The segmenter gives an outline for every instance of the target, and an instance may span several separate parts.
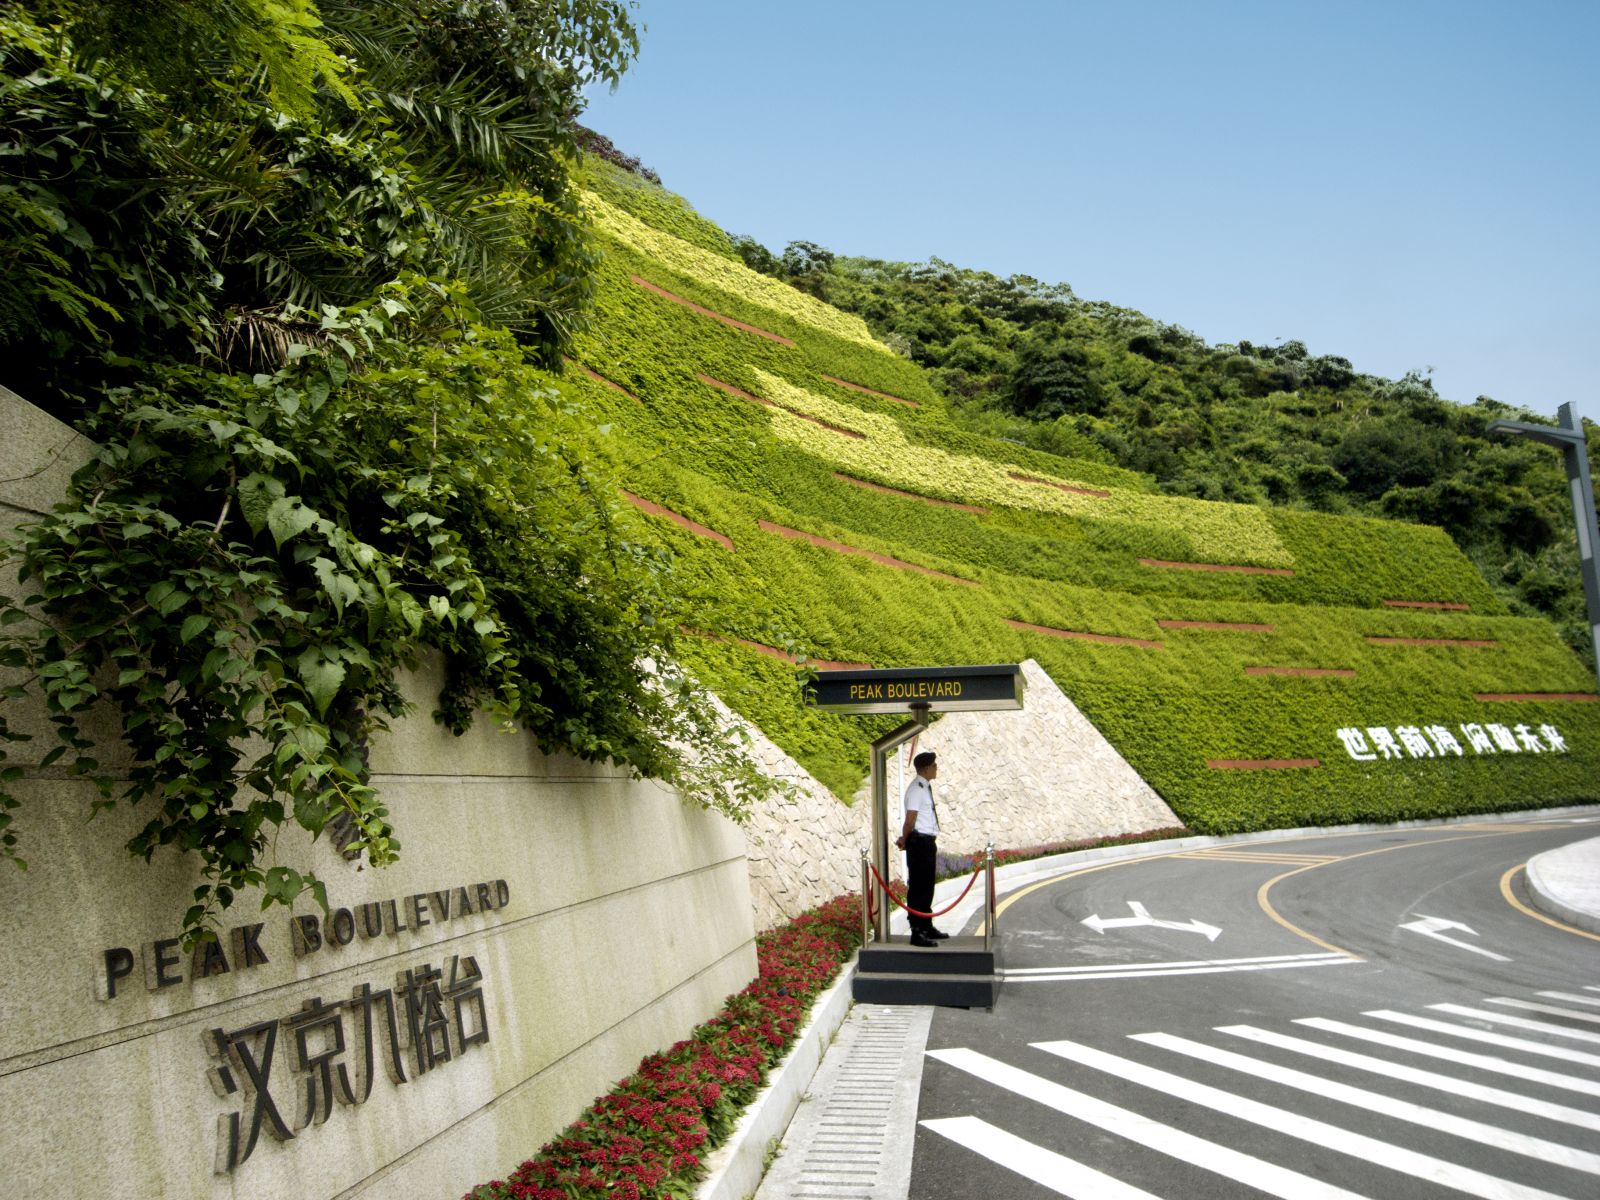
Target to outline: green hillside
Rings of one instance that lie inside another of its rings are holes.
[[[773,651],[878,667],[1035,659],[1190,825],[1210,832],[1513,808],[1600,798],[1600,704],[1554,696],[1594,694],[1594,680],[1546,621],[1512,616],[1444,531],[1428,526],[1159,495],[1149,477],[1112,466],[1088,438],[1073,458],[963,431],[923,370],[877,342],[859,320],[744,265],[727,237],[672,194],[591,158],[584,205],[603,247],[593,327],[577,340],[567,377],[613,429],[614,472],[652,536],[676,555],[679,582],[716,610],[718,629],[682,643],[684,657],[708,684],[843,797],[854,793],[865,768],[864,740],[888,725],[802,709],[791,666]]]
[[[962,426],[1058,452],[1085,453],[1149,475],[1165,494],[1431,524],[1444,528],[1515,614],[1548,618],[1580,658],[1594,665],[1566,477],[1559,456],[1536,444],[1487,433],[1496,417],[1549,422],[1552,414],[1522,411],[1481,395],[1471,404],[1453,404],[1437,394],[1425,372],[1390,380],[1361,372],[1339,355],[1313,355],[1303,342],[1209,344],[1183,328],[1119,306],[1078,298],[1066,284],[1044,284],[1028,276],[1001,277],[937,260],[912,264],[836,255],[810,242],[794,242],[778,257],[749,238],[735,237],[735,248],[747,264],[863,318],[884,343],[924,368]],[[1600,436],[1590,442],[1591,467],[1600,472]]]

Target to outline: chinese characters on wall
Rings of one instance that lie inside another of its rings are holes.
[[[1404,725],[1393,727],[1343,727],[1334,732],[1351,758],[1360,761],[1377,761],[1389,759],[1467,757],[1469,749],[1472,755],[1567,753],[1567,744],[1557,728],[1549,724],[1540,725],[1536,729],[1526,724],[1511,726],[1498,723],[1461,723],[1453,729],[1443,725]]]
[[[284,1143],[331,1119],[336,1105],[356,1107],[368,1102],[381,1069],[398,1088],[490,1041],[482,975],[475,955],[452,955],[437,968],[431,961],[400,971],[391,987],[364,981],[340,998],[309,997],[295,1011],[235,1028],[210,1027],[202,1034],[212,1087],[235,1110],[219,1115],[214,1169],[229,1174],[253,1156],[263,1132]],[[212,989],[248,971],[252,977],[287,957],[337,957],[354,943],[433,937],[443,927],[473,918],[504,915],[512,894],[504,878],[290,916],[282,927],[256,922],[216,932],[185,954],[177,937],[105,949],[95,977],[100,1000],[116,1004],[137,991],[141,964],[144,990],[156,994],[187,984],[200,1004],[219,998]]]
[[[240,1110],[219,1115],[215,1168],[218,1174],[229,1174],[251,1157],[263,1132],[286,1142],[329,1120],[336,1104],[355,1107],[369,1100],[380,1063],[394,1086],[401,1086],[460,1057],[472,1047],[490,1041],[481,972],[474,956],[451,956],[447,969],[427,964],[400,972],[395,987],[375,991],[370,983],[357,984],[348,998],[326,1001],[319,995],[305,1000],[298,1011],[236,1029],[212,1028],[204,1034],[208,1051],[217,1064],[208,1072],[217,1095],[240,1104]]]

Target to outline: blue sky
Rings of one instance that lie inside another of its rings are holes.
[[[647,26],[640,58],[614,94],[597,91],[584,118],[727,230],[754,236],[776,251],[792,239],[813,240],[837,252],[911,261],[937,256],[964,266],[1070,283],[1078,295],[1138,309],[1216,342],[1304,340],[1313,354],[1343,354],[1359,369],[1393,377],[1428,368],[1441,395],[1464,403],[1483,393],[1552,418],[1563,400],[1600,422],[1600,383],[1593,366],[1600,311],[1600,2],[1167,2],[810,0],[806,3],[643,0],[635,16]]]

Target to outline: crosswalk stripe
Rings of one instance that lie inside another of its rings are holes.
[[[1290,1136],[1366,1160],[1389,1169],[1457,1189],[1487,1200],[1555,1200],[1554,1194],[1491,1175],[1275,1107],[1095,1049],[1065,1040],[1032,1044],[1055,1055]]]
[[[1600,1096],[1600,1082],[1513,1062],[1505,1059],[1324,1018],[1304,1018],[1294,1023],[1327,1032],[1339,1034],[1376,1044],[1549,1086],[1593,1096]]]
[[[1496,1023],[1547,1035],[1600,1044],[1600,1034],[1570,1029],[1559,1025],[1517,1017],[1489,1010],[1479,1009],[1457,1004],[1437,1004],[1427,1006],[1434,1011]]]
[[[1011,1092],[1126,1139],[1285,1200],[1359,1200],[1357,1194],[1277,1165],[1208,1141],[965,1048],[929,1051],[929,1056]]]
[[[1600,997],[1590,997],[1557,991],[1544,991],[1537,994],[1543,997],[1551,999],[1560,1000],[1564,1002],[1600,1006]]]
[[[1028,974],[1002,972],[1002,977],[1008,982],[1020,983],[1073,981],[1091,979],[1121,979],[1162,977],[1357,964],[1363,960],[1342,954],[1331,954],[1319,956],[1295,956],[1291,959],[1270,960],[1232,965],[1219,964],[1189,967],[1147,968],[1132,967],[1112,967],[1095,970],[1074,969]]]
[[[1281,1049],[1364,1070],[1391,1078],[1591,1130],[1600,1131],[1600,1113],[1575,1108],[1434,1072],[1315,1042],[1245,1025],[1217,1027],[1217,1031]]]
[[[1600,1174],[1600,1155],[1538,1137],[1523,1134],[1372,1091],[1169,1034],[1149,1033],[1130,1035],[1136,1041],[1359,1108],[1501,1149],[1591,1174]]]
[[[1166,971],[1187,966],[1229,966],[1258,963],[1297,962],[1306,958],[1345,958],[1343,954],[1329,954],[1319,950],[1313,954],[1267,954],[1252,958],[1181,958],[1165,963],[1121,963],[1117,966],[1099,962],[1092,966],[1022,966],[1006,972],[1006,978],[1010,979],[1029,974],[1087,974],[1105,971]]]
[[[1559,1058],[1568,1063],[1600,1067],[1600,1056],[1564,1047],[1553,1046],[1529,1039],[1511,1036],[1390,1010],[1365,1011],[1364,1016],[1393,1022],[1537,1055]]]
[[[1485,999],[1485,1003],[1514,1008],[1521,1010],[1568,1018],[1586,1022],[1600,1024],[1600,1014],[1585,1012],[1529,1001],[1511,998],[1498,997]]]
[[[960,1117],[923,1120],[919,1124],[1058,1194],[1085,1200],[1158,1200],[1153,1194],[1127,1184],[1092,1168],[1011,1134],[977,1117]]]

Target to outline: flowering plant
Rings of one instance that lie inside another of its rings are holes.
[[[757,937],[758,976],[742,992],[730,997],[722,1011],[671,1048],[643,1059],[637,1071],[594,1102],[581,1117],[506,1178],[479,1185],[466,1194],[465,1200],[569,1200],[576,1197],[603,1196],[626,1200],[675,1200],[691,1196],[702,1173],[702,1155],[728,1137],[739,1115],[786,1052],[813,1001],[860,943],[859,898],[847,893]]]

